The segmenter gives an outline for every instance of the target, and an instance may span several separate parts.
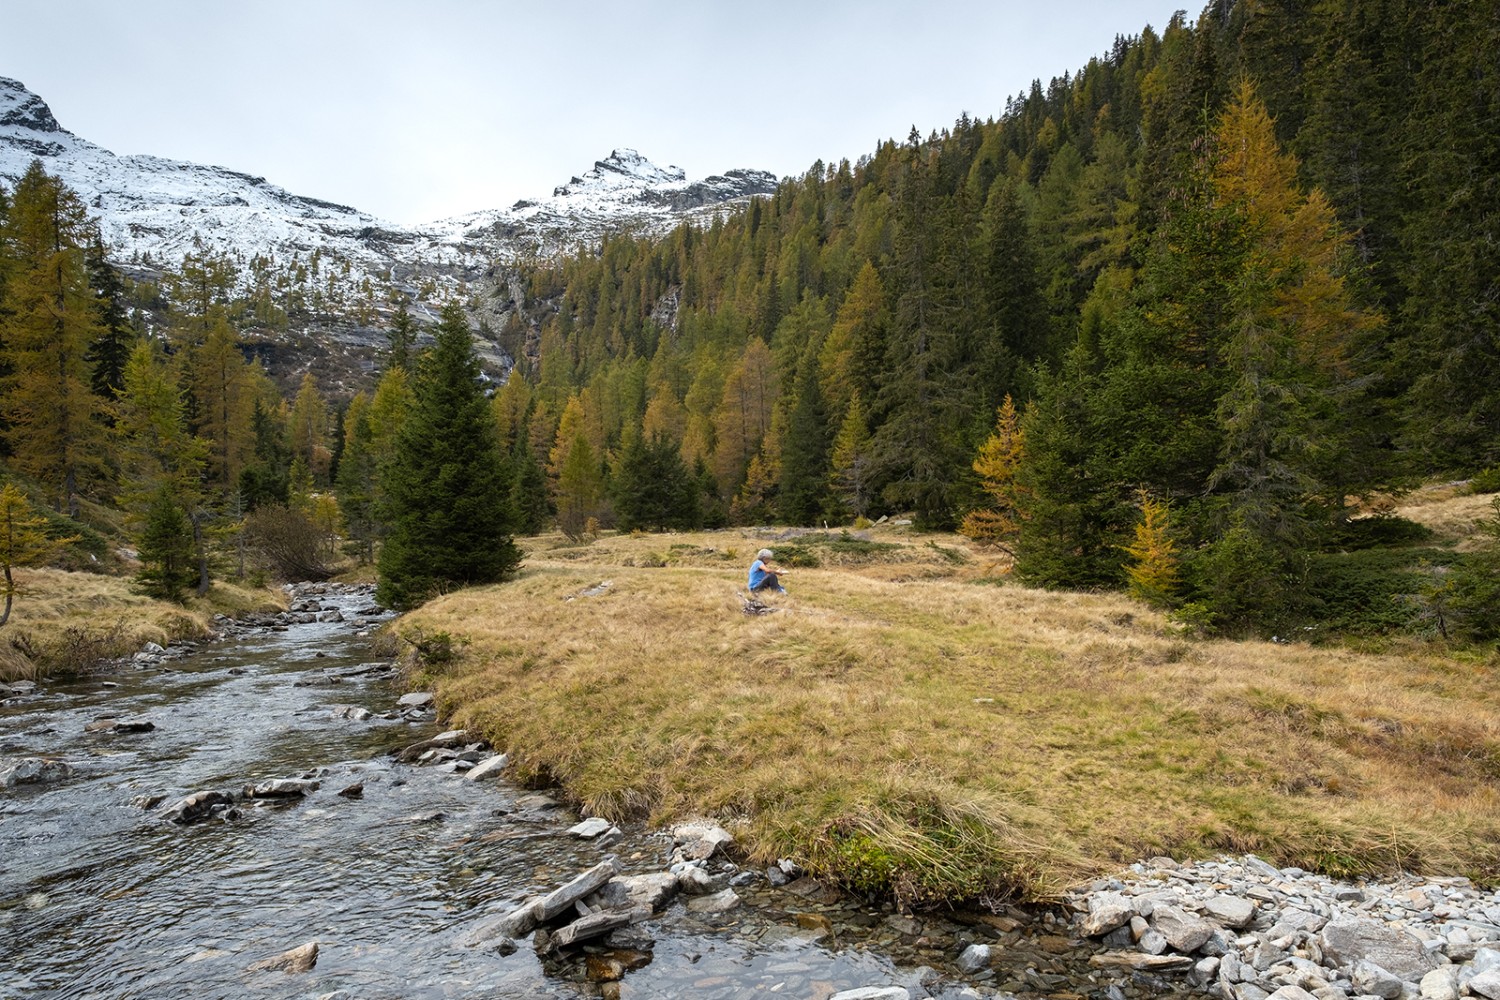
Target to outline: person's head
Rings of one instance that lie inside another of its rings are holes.
[[[775,557],[771,549],[762,548],[757,554],[756,558],[762,561],[771,560]]]

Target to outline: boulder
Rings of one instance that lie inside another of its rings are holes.
[[[1241,929],[1250,924],[1255,914],[1255,906],[1253,902],[1244,898],[1222,894],[1212,897],[1203,903],[1202,910],[1205,917],[1224,928]]]
[[[1185,954],[1195,952],[1207,942],[1215,929],[1210,923],[1175,906],[1159,905],[1154,908],[1151,918],[1151,924],[1166,940],[1172,949]]]
[[[958,957],[955,963],[959,970],[967,974],[972,975],[988,968],[991,962],[992,950],[990,946],[985,944],[969,944]]]
[[[1458,1000],[1460,993],[1459,977],[1461,972],[1457,966],[1448,965],[1437,968],[1423,977],[1420,984],[1420,994],[1423,1000]]]
[[[1103,892],[1088,897],[1088,914],[1082,922],[1081,929],[1086,936],[1095,937],[1104,935],[1126,924],[1135,913],[1131,900],[1117,892]]]
[[[279,971],[290,974],[310,971],[316,964],[319,948],[318,942],[313,941],[273,957],[254,963],[248,967],[248,971]]]
[[[673,828],[674,843],[679,845],[683,857],[689,860],[706,860],[733,843],[734,837],[719,825],[709,822],[694,822],[679,825]]]
[[[46,784],[61,781],[74,775],[74,768],[64,761],[48,758],[24,758],[9,764],[0,764],[0,788],[7,788],[22,784]]]
[[[1323,927],[1319,942],[1323,954],[1334,966],[1350,970],[1362,960],[1374,963],[1404,981],[1417,982],[1437,965],[1436,959],[1424,949],[1421,940],[1409,932],[1365,918],[1341,917]]]
[[[584,916],[552,933],[548,939],[548,948],[553,951],[572,946],[580,942],[604,935],[613,930],[632,923],[632,914],[624,911],[602,911]]]
[[[1467,990],[1473,995],[1481,996],[1493,1000],[1500,1000],[1500,968],[1490,968],[1477,974],[1470,979],[1466,985]]]
[[[1362,959],[1354,967],[1351,978],[1354,987],[1360,994],[1380,997],[1384,1000],[1399,1000],[1403,994],[1403,984],[1402,980],[1375,963]]]

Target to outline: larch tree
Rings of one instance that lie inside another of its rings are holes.
[[[6,278],[6,309],[0,315],[0,359],[6,370],[0,393],[0,415],[15,468],[44,484],[56,509],[77,515],[80,494],[93,491],[105,479],[106,425],[109,403],[93,391],[89,349],[104,333],[98,300],[89,284],[84,250],[96,236],[82,202],[74,192],[34,162],[16,186],[0,238],[10,271]]]
[[[3,571],[0,593],[4,598],[4,608],[0,615],[0,626],[6,625],[10,617],[15,597],[21,589],[13,577],[13,568],[42,565],[54,557],[64,546],[78,538],[52,538],[46,531],[47,519],[33,509],[22,491],[9,482],[0,487],[0,567]]]

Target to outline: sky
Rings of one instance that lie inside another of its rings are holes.
[[[886,139],[948,126],[963,112],[983,119],[1001,114],[1007,99],[1108,52],[1116,36],[1164,26],[1178,7],[1168,0],[904,0],[719,2],[715,0],[555,0],[548,4],[485,0],[135,0],[0,0],[0,75],[18,79],[47,102],[63,128],[119,154],[148,153],[256,174],[292,192],[345,204],[407,226],[543,195],[623,146],[698,178],[738,167],[801,175],[816,161],[855,160]]]

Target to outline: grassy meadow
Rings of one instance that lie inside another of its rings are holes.
[[[560,786],[593,814],[658,822],[704,813],[728,822],[759,860],[789,856],[856,889],[894,893],[908,904],[1010,893],[1031,900],[1138,857],[1253,851],[1278,862],[1349,875],[1395,868],[1500,877],[1500,704],[1493,655],[1455,655],[1415,644],[1374,653],[1335,646],[1193,639],[1160,615],[1121,595],[1041,592],[1007,581],[1005,567],[957,537],[881,527],[866,542],[835,532],[781,540],[747,531],[605,537],[581,546],[556,535],[532,539],[518,580],[441,597],[397,623],[398,632],[424,649],[412,682],[435,689],[443,714],[511,751],[524,777]],[[745,568],[763,544],[793,567],[770,615],[742,613]]]

